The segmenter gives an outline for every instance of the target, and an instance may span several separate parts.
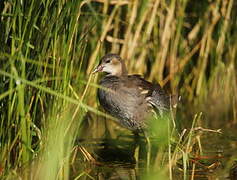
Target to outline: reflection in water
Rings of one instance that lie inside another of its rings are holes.
[[[237,159],[233,164],[230,170],[229,175],[230,180],[236,180],[237,178]]]
[[[78,168],[84,166],[83,172],[85,170],[88,174],[85,179],[91,179],[90,176],[99,179],[137,179],[136,165],[135,152],[138,146],[134,143],[127,137],[120,137],[120,140],[113,139],[95,139],[95,141],[91,140],[89,145],[87,142],[81,142],[86,149],[89,150],[95,159],[95,162],[91,163],[87,163],[83,165],[83,162],[80,162],[81,157],[77,159],[79,161],[77,165],[74,162],[74,169],[77,169],[74,173],[78,172]],[[125,140],[121,140],[122,139],[127,139]]]
[[[137,174],[145,171],[144,166],[146,159],[146,142],[144,138],[134,134],[128,130],[122,128],[112,121],[108,121],[103,118],[98,118],[94,117],[90,114],[88,114],[83,123],[80,132],[80,138],[77,142],[87,150],[94,158],[96,162],[90,163],[85,163],[80,160],[84,158],[81,153],[77,153],[76,162],[73,163],[72,171],[74,175],[73,174],[73,178],[77,177],[79,173],[78,172],[84,172],[88,175],[83,176],[84,179],[91,179],[91,177],[98,179],[136,179],[142,174]],[[84,167],[79,171],[78,167]],[[136,170],[139,169],[139,172]]]
[[[97,161],[102,163],[96,167],[92,173],[94,176],[92,177],[100,177],[100,179],[136,179],[137,175],[135,168],[136,162],[134,155],[136,145],[132,143],[131,146],[125,142],[119,141],[121,142],[113,142],[111,138],[110,140],[105,140],[103,144],[101,144],[101,148],[98,148],[96,151]]]
[[[80,137],[77,142],[77,144],[85,148],[95,160],[94,162],[81,161],[85,158],[79,150],[71,168],[72,179],[119,179],[140,179],[146,172],[146,140],[142,137],[136,136],[129,131],[122,128],[113,122],[100,117],[100,118],[88,114],[83,123],[80,132]],[[187,170],[188,177],[191,177],[194,173],[194,179],[214,179],[218,178],[225,179],[227,178],[236,179],[236,166],[233,166],[233,162],[237,155],[236,148],[237,146],[236,139],[231,139],[220,133],[200,132],[197,136],[200,140],[200,144],[194,144],[192,148],[194,153],[190,154],[189,165],[190,166]],[[158,139],[150,139],[153,141],[152,146],[152,165],[157,164],[161,165],[167,159],[161,158],[162,154],[156,154],[159,150],[157,143]],[[173,169],[172,171],[174,180],[183,179],[183,168],[182,154]],[[168,150],[164,150],[162,153],[167,155]],[[200,147],[197,146],[201,146],[202,152],[200,152]]]

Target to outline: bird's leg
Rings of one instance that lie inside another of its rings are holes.
[[[147,142],[147,165],[146,163],[147,167],[147,171],[149,171],[150,162],[151,152],[151,144],[148,133],[147,132],[143,130],[143,133],[145,138]]]

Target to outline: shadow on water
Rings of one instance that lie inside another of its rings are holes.
[[[147,172],[146,165],[147,151],[145,138],[141,136],[136,136],[129,131],[122,128],[115,123],[109,120],[89,114],[88,114],[82,124],[79,138],[76,142],[79,148],[76,149],[74,155],[73,162],[71,166],[72,178],[75,179],[141,179]],[[222,133],[218,132],[214,132],[197,129],[195,139],[199,139],[198,143],[193,143],[192,151],[189,155],[189,166],[187,170],[188,179],[194,174],[194,179],[202,180],[207,179],[237,179],[237,167],[236,163],[237,153],[237,136],[233,136],[225,135],[224,129]],[[180,158],[172,169],[173,179],[183,179],[183,173],[184,166],[181,154]],[[156,164],[158,160],[164,160],[158,158],[156,152],[160,153],[157,141],[160,139],[152,139],[152,155],[151,153],[152,164]],[[85,152],[81,151],[81,147],[93,158],[89,160],[85,160]],[[229,132],[237,132],[235,128],[229,128]],[[167,150],[163,150],[162,153],[167,154]]]
[[[81,155],[80,149],[78,155],[72,167],[72,169],[74,178],[77,177],[80,171],[78,171],[78,167],[84,167],[82,170],[84,175],[86,175],[82,177],[85,179],[91,179],[91,177],[99,177],[99,179],[108,179],[112,178],[119,179],[123,179],[126,177],[135,177],[137,176],[135,168],[136,164],[136,161],[133,155],[134,148],[124,142],[120,141],[123,147],[119,147],[119,145],[114,144],[113,140],[101,139],[97,139],[88,143],[94,144],[91,146],[88,144],[81,142],[82,146],[92,155],[95,160],[92,162],[86,162],[86,163],[79,158]]]
[[[129,131],[119,126],[113,122],[100,117],[98,118],[92,117],[89,113],[83,122],[80,132],[80,137],[77,141],[77,144],[84,149],[93,157],[93,162],[81,161],[84,157],[84,153],[82,153],[80,148],[77,149],[76,157],[74,162],[72,166],[72,170],[73,178],[77,177],[82,172],[84,180],[85,179],[97,178],[102,179],[137,179],[145,169],[144,169],[146,161],[146,142],[144,138],[140,136],[136,135]],[[78,167],[83,167],[79,172]]]

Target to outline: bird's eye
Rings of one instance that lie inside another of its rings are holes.
[[[110,60],[106,60],[105,63],[110,63],[112,61]]]

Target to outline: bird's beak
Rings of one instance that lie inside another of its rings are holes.
[[[94,74],[98,72],[102,72],[104,67],[102,66],[104,65],[98,65],[92,72],[92,74]]]

